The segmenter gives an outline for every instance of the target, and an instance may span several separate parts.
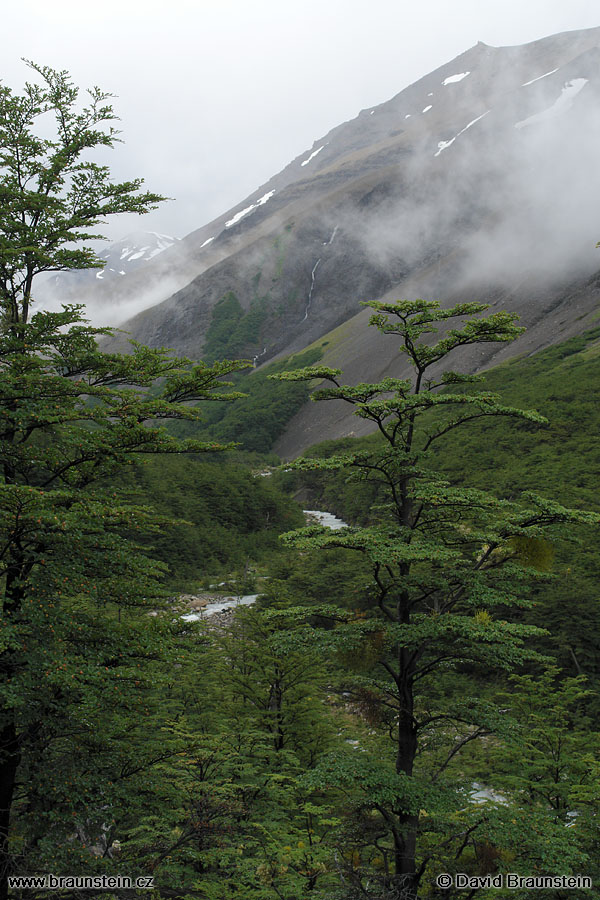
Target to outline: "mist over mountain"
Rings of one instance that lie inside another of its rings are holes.
[[[463,360],[474,369],[510,354],[533,351],[584,329],[597,306],[600,226],[597,200],[600,189],[600,28],[596,29],[560,34],[522,46],[497,48],[480,43],[383,103],[334,128],[244,201],[126,276],[94,285],[98,298],[110,286],[110,303],[115,311],[149,306],[122,326],[138,341],[171,347],[194,358],[201,357],[227,306],[236,339],[219,344],[222,354],[252,357],[260,364],[323,340],[323,360],[365,380],[402,372],[393,342],[364,329],[368,315],[360,310],[361,300],[424,297],[444,302],[476,299],[519,312],[529,332],[512,347]],[[278,449],[286,455],[295,454],[306,442],[350,432],[357,424],[332,403],[323,422],[313,408],[300,413]]]
[[[101,324],[115,324],[136,313],[140,306],[133,297],[129,303],[123,299],[123,292],[118,283],[131,274],[139,271],[143,279],[145,274],[144,270],[149,261],[177,243],[178,239],[165,234],[137,231],[99,251],[98,256],[106,262],[103,269],[85,269],[54,273],[36,285],[35,301],[47,309],[59,308],[62,303],[86,303],[88,316]]]

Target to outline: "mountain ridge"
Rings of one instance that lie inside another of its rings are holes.
[[[231,292],[241,308],[237,331],[243,330],[243,317],[253,315],[253,330],[241,353],[264,363],[311,345],[347,321],[356,336],[346,349],[351,370],[354,358],[363,359],[362,381],[383,366],[396,375],[393,350],[372,347],[373,360],[360,349],[371,344],[358,334],[360,300],[423,296],[449,303],[454,298],[492,300],[493,310],[501,303],[521,314],[531,333],[512,347],[515,354],[565,338],[589,322],[598,302],[595,274],[600,264],[594,245],[600,234],[594,198],[600,185],[596,162],[600,136],[600,28],[555,35],[515,47],[495,48],[479,43],[401,91],[388,101],[360,112],[354,119],[335,127],[239,204],[182,240],[176,249],[180,259],[191,253],[177,276],[185,279],[194,266],[207,266],[160,304],[147,308],[122,326],[145,344],[170,346],[193,358],[200,358],[218,300]],[[165,266],[174,252],[168,249],[158,262]],[[552,328],[543,320],[561,310]]]

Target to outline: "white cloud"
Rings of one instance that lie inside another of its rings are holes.
[[[114,105],[121,117],[125,143],[107,158],[118,178],[144,176],[150,188],[177,199],[146,217],[140,226],[181,236],[240,203],[257,188],[336,125],[388,99],[408,85],[481,40],[494,45],[523,43],[558,31],[598,25],[597,7],[588,0],[532,0],[524,5],[521,0],[453,0],[427,0],[408,14],[406,5],[387,0],[327,0],[306,0],[297,6],[270,0],[222,0],[218,3],[174,0],[170,3],[108,0],[99,7],[70,0],[28,0],[3,7],[3,33],[10,35],[0,70],[2,81],[19,88],[28,74],[19,57],[70,70],[79,85],[96,84],[119,95]],[[108,229],[114,239],[139,225],[128,218]]]

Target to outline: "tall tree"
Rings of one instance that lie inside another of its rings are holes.
[[[208,367],[133,343],[129,356],[99,350],[96,339],[111,332],[86,325],[80,306],[32,314],[34,279],[39,273],[102,266],[102,262],[84,242],[100,236],[94,230],[109,216],[124,212],[144,213],[163,198],[141,190],[142,180],[113,183],[108,168],[86,158],[90,151],[112,147],[118,139],[110,96],[93,87],[86,107],[79,103],[78,91],[66,73],[30,64],[39,79],[20,95],[0,86],[0,565],[2,609],[0,639],[0,898],[8,897],[8,875],[42,859],[57,861],[101,836],[119,789],[107,787],[116,770],[121,782],[153,764],[152,745],[136,763],[129,756],[125,735],[133,736],[143,713],[149,714],[148,683],[156,683],[156,660],[175,661],[176,646],[169,642],[170,626],[153,622],[147,611],[165,602],[156,580],[160,570],[136,548],[134,536],[142,527],[161,527],[109,490],[110,477],[142,454],[216,450],[217,444],[174,440],[160,423],[175,418],[193,419],[199,415],[191,401],[237,396],[216,391],[222,376],[244,365],[224,361]],[[91,860],[89,850],[81,850],[82,864]],[[47,138],[49,119],[54,121],[54,135]],[[87,756],[96,747],[95,764]],[[11,828],[11,812],[19,813]]]
[[[466,669],[473,671],[511,670],[536,656],[527,643],[540,630],[511,621],[516,610],[528,604],[527,580],[539,574],[532,559],[536,542],[554,528],[578,522],[598,522],[598,516],[567,509],[529,493],[513,501],[502,501],[483,491],[456,487],[429,470],[429,450],[448,434],[484,417],[500,417],[538,426],[545,421],[537,412],[505,406],[492,393],[472,388],[482,378],[445,369],[447,357],[459,347],[484,342],[507,342],[523,331],[515,325],[515,316],[501,312],[484,317],[485,304],[470,303],[443,310],[438,303],[418,300],[391,304],[374,302],[366,304],[376,310],[369,323],[398,341],[413,374],[409,379],[387,378],[376,384],[343,385],[338,370],[317,366],[276,376],[288,381],[323,379],[330,384],[313,393],[313,400],[349,402],[357,415],[374,423],[383,441],[373,449],[322,459],[302,458],[292,465],[301,470],[342,469],[356,482],[374,481],[379,491],[378,521],[371,526],[335,532],[313,526],[291,534],[288,542],[305,551],[338,546],[354,550],[369,560],[373,578],[370,613],[351,617],[326,634],[329,648],[359,662],[347,688],[381,735],[377,753],[325,758],[311,777],[311,784],[355,790],[355,813],[361,829],[345,835],[349,846],[372,843],[367,857],[346,852],[348,895],[416,900],[426,871],[461,857],[468,846],[485,834],[487,817],[468,801],[468,786],[456,771],[461,751],[483,736],[504,731],[506,721],[492,703],[446,688]],[[568,865],[568,855],[563,846],[547,864]],[[377,856],[379,871],[362,864]]]
[[[112,181],[108,167],[85,158],[85,154],[102,147],[113,148],[120,132],[113,125],[117,117],[110,103],[111,95],[95,87],[88,91],[89,104],[82,107],[78,101],[79,91],[66,73],[30,63],[42,83],[26,83],[23,95],[15,95],[8,86],[0,85],[0,292],[4,312],[13,326],[28,322],[34,276],[44,272],[103,267],[104,263],[89,246],[79,246],[81,242],[104,237],[95,231],[107,216],[125,212],[145,213],[165,198],[154,193],[141,191],[143,179],[119,183]],[[54,118],[54,136],[45,137],[49,118]]]

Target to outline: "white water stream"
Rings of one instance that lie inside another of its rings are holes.
[[[329,528],[333,530],[340,530],[341,528],[348,527],[346,523],[331,513],[314,510],[303,510],[306,517],[313,522]]]
[[[265,346],[265,348],[263,348],[262,352],[253,357],[253,368],[257,367],[258,360],[264,355],[265,355],[267,351]]]
[[[315,282],[316,275],[316,271],[321,259],[319,258],[315,264],[312,270],[311,275],[311,284],[307,300],[307,303],[304,317],[302,321],[305,321],[308,317],[311,305]]]
[[[334,228],[332,233],[328,241],[323,242],[323,246],[329,246],[333,241],[339,228],[338,224]]]
[[[247,595],[230,597],[209,602],[204,608],[195,612],[184,615],[181,618],[186,621],[198,621],[231,608],[236,608],[240,606],[252,605],[260,594]]]

